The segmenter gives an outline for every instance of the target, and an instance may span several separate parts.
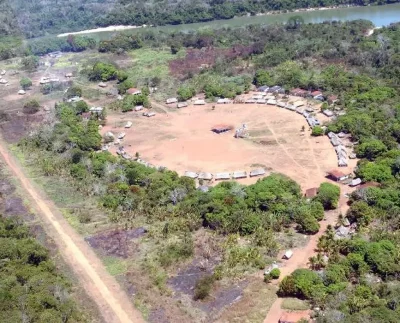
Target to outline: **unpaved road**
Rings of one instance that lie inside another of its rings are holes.
[[[141,315],[133,306],[127,295],[120,287],[116,280],[107,272],[99,259],[96,255],[85,242],[73,229],[51,201],[43,197],[43,193],[33,186],[30,180],[23,172],[18,162],[8,151],[4,142],[0,140],[0,154],[7,165],[27,193],[27,197],[33,202],[32,206],[36,208],[43,222],[45,230],[54,240],[57,244],[61,255],[74,272],[78,280],[75,284],[81,285],[98,307],[101,315],[107,323],[117,323],[144,322]]]
[[[293,248],[293,255],[286,263],[284,267],[280,268],[281,272],[280,277],[276,283],[278,283],[283,280],[283,278],[290,274],[297,269],[302,268],[308,268],[308,259],[312,256],[316,254],[315,250],[320,237],[325,233],[328,225],[335,226],[339,213],[346,214],[349,207],[347,203],[348,199],[344,197],[344,193],[349,193],[355,189],[350,187],[341,185],[341,195],[338,209],[326,212],[326,220],[320,222],[320,229],[318,233],[310,237],[310,239],[305,247],[301,248]],[[284,311],[281,307],[283,299],[278,297],[271,307],[263,323],[277,323],[282,315]]]

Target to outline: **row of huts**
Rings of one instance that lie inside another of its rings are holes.
[[[347,167],[348,165],[348,156],[346,148],[343,143],[341,139],[346,135],[342,133],[336,134],[332,132],[329,132],[328,135],[330,141],[336,152],[337,157],[338,161],[338,166],[341,167]]]
[[[263,168],[259,168],[250,171],[249,174],[245,171],[223,172],[219,172],[214,174],[206,172],[199,172],[199,173],[191,171],[185,171],[184,176],[194,179],[205,180],[222,180],[241,179],[249,177],[247,176],[253,177],[262,176],[266,174],[266,170]]]
[[[339,101],[338,96],[334,95],[331,95],[325,96],[322,91],[318,90],[307,90],[299,88],[294,88],[289,91],[289,95],[307,98],[312,98],[316,100],[323,101],[327,100],[329,104],[334,104],[338,102]]]

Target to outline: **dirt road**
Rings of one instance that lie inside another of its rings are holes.
[[[72,228],[57,209],[54,204],[43,195],[31,182],[23,172],[18,162],[8,151],[4,142],[0,141],[0,154],[6,164],[21,184],[32,204],[43,221],[44,227],[47,232],[54,240],[57,244],[61,255],[74,272],[78,280],[76,283],[81,285],[99,308],[99,312],[107,323],[113,323],[144,322],[139,312],[133,308],[132,304],[128,297],[120,287],[116,280],[107,272],[99,259],[86,243]]]
[[[315,251],[319,239],[325,232],[328,225],[335,226],[339,213],[345,214],[349,207],[347,203],[348,199],[344,197],[344,194],[349,193],[355,189],[345,186],[341,186],[341,196],[339,202],[339,206],[337,210],[330,211],[326,212],[326,220],[320,222],[320,229],[318,233],[310,237],[310,239],[306,246],[300,249],[294,248],[293,251],[293,256],[286,262],[285,267],[280,268],[281,274],[277,283],[281,281],[285,276],[289,275],[298,268],[308,268],[308,259],[316,253]],[[272,305],[263,323],[277,323],[284,312],[281,307],[283,299],[279,297]]]

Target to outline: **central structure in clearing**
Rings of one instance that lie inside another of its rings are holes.
[[[234,127],[231,125],[223,124],[219,124],[212,127],[211,130],[212,131],[218,134],[223,133],[228,131],[233,130]]]

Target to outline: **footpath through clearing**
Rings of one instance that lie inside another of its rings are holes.
[[[24,173],[19,164],[15,159],[8,151],[4,142],[0,139],[0,155],[14,175],[22,185],[22,188],[27,192],[27,196],[32,202],[44,224],[44,229],[55,241],[63,258],[74,272],[78,280],[75,284],[80,284],[85,290],[89,296],[96,304],[105,322],[110,323],[119,323],[144,322],[141,315],[133,306],[127,295],[121,288],[115,279],[105,269],[101,261],[79,234],[75,232],[56,207],[49,199],[43,197],[41,192],[33,185],[31,181]]]
[[[310,237],[310,239],[305,247],[301,248],[294,248],[293,256],[286,262],[284,267],[280,268],[281,272],[280,277],[276,283],[278,283],[283,280],[283,278],[289,275],[298,268],[308,268],[308,259],[313,256],[316,252],[317,245],[320,237],[325,233],[328,225],[334,226],[338,218],[338,214],[346,214],[349,207],[347,203],[348,199],[343,195],[355,189],[352,188],[341,186],[341,196],[339,202],[339,206],[337,210],[325,212],[325,216],[326,220],[320,222],[320,229],[318,233]],[[264,323],[278,323],[280,318],[285,311],[281,308],[283,298],[278,297],[269,310],[264,320]]]

